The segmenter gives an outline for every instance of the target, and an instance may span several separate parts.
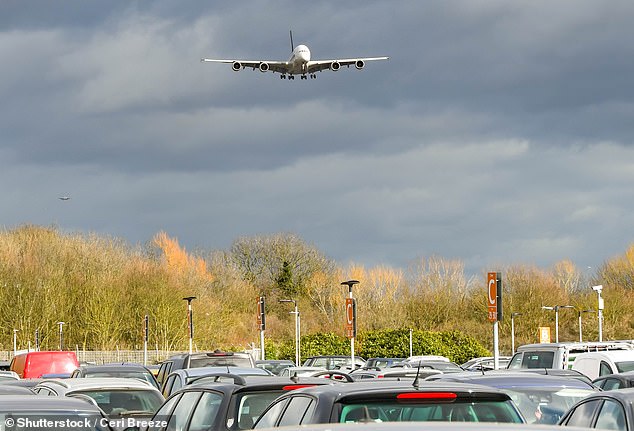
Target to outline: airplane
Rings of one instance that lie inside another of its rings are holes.
[[[58,198],[58,199],[63,201],[67,201],[71,199],[69,196],[61,196],[59,197]]]
[[[316,72],[320,72],[324,70],[338,71],[343,66],[349,67],[353,64],[357,70],[363,69],[367,61],[388,60],[390,57],[377,57],[345,59],[311,60],[311,54],[309,48],[305,45],[301,44],[296,47],[293,44],[292,31],[290,31],[291,55],[288,61],[254,60],[220,59],[201,58],[201,62],[206,62],[225,63],[232,64],[232,70],[237,72],[248,67],[263,72],[267,72],[280,73],[280,78],[292,80],[299,74],[301,79],[307,79],[307,74],[312,79],[316,79]]]

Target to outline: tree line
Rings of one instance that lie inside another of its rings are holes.
[[[380,266],[369,268],[353,264],[342,266],[292,233],[237,238],[228,250],[188,251],[162,231],[145,244],[131,245],[120,239],[92,234],[62,232],[54,226],[26,225],[0,231],[0,345],[3,350],[12,350],[14,329],[19,349],[34,347],[37,329],[41,349],[59,348],[59,322],[63,322],[64,344],[70,348],[110,350],[142,348],[144,315],[149,315],[149,347],[164,350],[187,350],[188,332],[185,297],[194,296],[195,346],[200,350],[220,348],[241,350],[260,343],[256,323],[256,299],[263,294],[267,301],[267,338],[277,341],[295,337],[291,304],[278,302],[282,299],[296,299],[300,311],[302,334],[331,333],[344,335],[344,302],[348,290],[339,283],[352,278],[361,282],[353,288],[358,303],[357,318],[359,333],[382,330],[463,331],[491,350],[492,328],[486,317],[486,271],[502,272],[505,319],[500,324],[500,353],[511,352],[510,315],[515,312],[515,345],[538,342],[538,326],[554,326],[555,315],[541,306],[571,305],[576,308],[559,310],[559,341],[578,341],[578,310],[597,309],[597,296],[589,286],[602,283],[605,302],[603,339],[631,339],[634,308],[634,245],[590,274],[565,260],[547,269],[524,265],[482,269],[482,275],[467,276],[462,261],[433,256],[421,258],[407,268]],[[597,314],[583,313],[583,339],[596,340],[598,336]]]

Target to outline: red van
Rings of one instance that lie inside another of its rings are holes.
[[[10,366],[10,370],[16,372],[22,378],[40,378],[44,375],[69,375],[80,366],[74,351],[35,351],[33,352],[27,352],[16,355],[12,360]]]

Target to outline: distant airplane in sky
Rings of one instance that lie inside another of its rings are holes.
[[[67,201],[71,199],[69,196],[61,196],[57,199],[59,199],[63,201]]]
[[[388,60],[390,57],[377,57],[361,58],[341,59],[311,60],[311,54],[309,48],[303,44],[296,47],[293,44],[292,31],[290,32],[291,48],[291,55],[288,61],[262,60],[217,59],[202,58],[200,62],[205,62],[228,63],[232,64],[232,69],[236,72],[247,67],[264,72],[270,71],[276,73],[280,73],[280,79],[294,79],[294,75],[301,75],[301,79],[307,79],[307,74],[312,79],[316,78],[316,73],[325,70],[337,71],[343,66],[349,67],[353,64],[358,70],[363,69],[367,61]]]

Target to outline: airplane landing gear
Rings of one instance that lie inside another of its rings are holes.
[[[307,78],[307,77],[304,73],[302,76],[301,74],[301,79],[304,80],[308,79]]]
[[[280,79],[286,79],[286,75],[285,74],[281,74],[280,77]]]
[[[317,75],[316,77],[316,74],[310,74],[310,78],[312,79],[316,79]]]

